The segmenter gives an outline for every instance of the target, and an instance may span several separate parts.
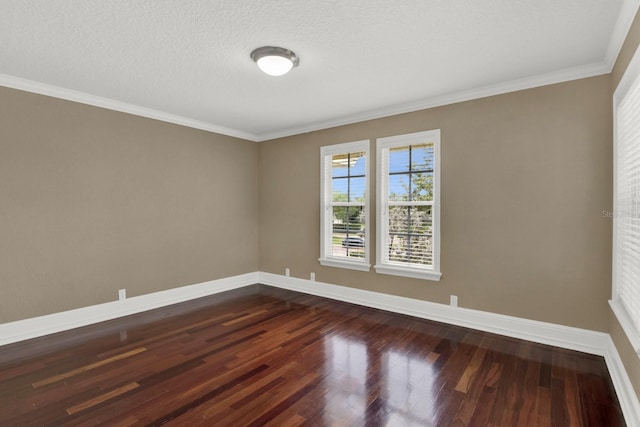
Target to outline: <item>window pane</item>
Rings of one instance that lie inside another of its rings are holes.
[[[332,187],[332,202],[347,202],[348,200],[349,182],[349,178],[333,178],[331,183]]]
[[[389,261],[415,264],[420,265],[432,265],[433,261],[433,239],[431,235],[389,234]]]
[[[365,237],[365,218],[364,207],[333,207],[333,229],[330,255],[337,256],[364,258]]]
[[[365,175],[366,165],[366,160],[363,152],[357,152],[355,153],[348,153],[333,155],[332,158],[332,177],[342,177],[358,175]]]
[[[409,233],[409,207],[393,206],[389,208],[389,233]]]
[[[433,172],[427,173],[411,173],[411,201],[429,201],[433,200]]]
[[[432,210],[431,206],[419,206],[403,207],[395,206],[389,208],[389,261],[398,262],[409,263],[421,265],[432,265],[433,248],[432,225]]]
[[[409,200],[409,174],[401,174],[399,175],[390,175],[388,183],[388,197],[390,201],[405,201]]]
[[[431,206],[414,206],[410,207],[402,206],[393,206],[389,208],[389,233],[406,233],[428,235],[432,234],[432,217]]]
[[[409,172],[409,147],[408,147],[393,148],[389,150],[389,173],[400,172]]]
[[[365,167],[366,161],[364,153],[360,152],[335,155],[332,158],[332,202],[364,202],[365,194],[366,190],[365,185]]]
[[[408,253],[409,262],[422,265],[432,265],[432,236],[421,236],[411,235],[409,242],[409,255]]]
[[[408,236],[404,235],[389,235],[389,261],[394,262],[401,262],[405,263],[408,262]]]
[[[331,163],[332,171],[332,177],[344,177],[348,176],[349,161],[348,156],[348,152],[343,154],[333,155],[332,158],[332,165]]]
[[[433,169],[433,159],[434,153],[433,148],[433,144],[424,144],[420,145],[415,145],[411,146],[411,156],[412,170],[416,171],[431,170]]]
[[[411,234],[422,235],[432,235],[432,210],[431,206],[415,206],[413,207],[409,207],[407,208],[409,212],[408,215],[410,218],[410,225],[409,230]]]
[[[366,181],[364,177],[359,178],[350,178],[350,183],[349,202],[360,202],[364,203],[366,190],[365,183]]]
[[[356,175],[364,176],[366,171],[366,161],[365,156],[363,152],[356,153],[350,153],[351,158],[349,175],[354,176],[358,176]]]

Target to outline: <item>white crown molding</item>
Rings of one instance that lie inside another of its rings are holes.
[[[594,63],[583,66],[569,68],[549,73],[505,82],[428,98],[422,100],[369,111],[336,119],[313,123],[308,125],[286,129],[274,132],[259,134],[257,136],[259,142],[321,130],[402,114],[493,96],[544,86],[574,80],[610,73],[611,67],[606,63]]]
[[[3,86],[24,91],[80,103],[157,120],[224,135],[257,142],[258,136],[250,133],[206,122],[196,120],[160,111],[86,93],[4,74],[0,74],[0,86]]]
[[[609,73],[612,69],[640,5],[640,0],[624,0],[608,44],[603,61],[548,73],[481,87],[426,98],[417,102],[405,103],[350,115],[335,119],[317,122],[270,132],[256,134],[211,123],[188,118],[165,112],[43,83],[0,73],[0,85],[12,88],[140,116],[202,130],[257,142],[264,141],[336,127],[376,119],[497,95]]]
[[[462,91],[454,92],[438,96],[426,98],[417,102],[402,104],[334,119],[257,135],[257,141],[264,141],[316,131],[376,119],[477,99],[569,81],[610,73],[621,49],[640,6],[640,0],[624,0],[615,24],[602,62],[598,62],[581,66],[573,67],[548,73]]]
[[[180,287],[116,301],[51,314],[17,321],[0,324],[0,346],[76,328],[121,317],[170,305],[251,285],[258,283],[258,272],[251,272],[246,274]]]
[[[623,413],[628,427],[640,427],[640,402],[627,373],[613,341],[610,336],[607,336],[606,349],[604,357]]]
[[[570,68],[549,73],[447,94],[428,98],[419,101],[387,107],[347,116],[337,119],[312,123],[307,125],[259,134],[254,134],[210,123],[195,120],[151,109],[55,86],[3,74],[0,74],[0,85],[21,90],[131,114],[234,137],[256,142],[260,142],[290,136],[392,116],[462,102],[559,83],[606,74],[611,71],[611,66],[605,63],[595,63],[588,65]]]
[[[608,66],[610,71],[612,70],[635,17],[639,7],[640,7],[640,0],[623,0],[622,6],[608,44],[605,54],[604,61]]]

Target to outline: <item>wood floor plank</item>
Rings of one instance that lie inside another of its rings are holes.
[[[70,371],[37,381],[32,384],[34,388],[42,387],[62,380],[103,366],[138,354],[147,350],[145,347],[140,347],[133,350],[87,365],[81,367]]]
[[[139,387],[139,384],[133,382],[111,391],[103,394],[87,401],[69,408],[66,410],[69,415],[85,410],[106,401]]]
[[[0,426],[84,426],[107,425],[228,426],[423,425],[446,426],[625,426],[603,357],[576,352],[269,287],[258,285],[206,298],[0,348]]]
[[[456,385],[455,390],[463,393],[467,393],[470,383],[472,379],[479,369],[486,354],[486,348],[478,347],[475,352],[473,356],[469,363],[467,364],[464,372],[462,376]]]

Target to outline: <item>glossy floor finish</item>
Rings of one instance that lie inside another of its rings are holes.
[[[284,426],[307,425],[330,426],[547,426],[616,426],[625,425],[603,358],[272,288],[257,285],[187,303],[0,348],[0,426],[65,425]]]

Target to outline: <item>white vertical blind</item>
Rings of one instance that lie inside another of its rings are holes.
[[[626,92],[621,98],[616,106],[614,193],[614,210],[613,214],[614,224],[614,300],[623,310],[621,322],[633,330],[626,333],[633,336],[632,341],[638,348],[637,338],[640,334],[640,75],[636,74]]]

